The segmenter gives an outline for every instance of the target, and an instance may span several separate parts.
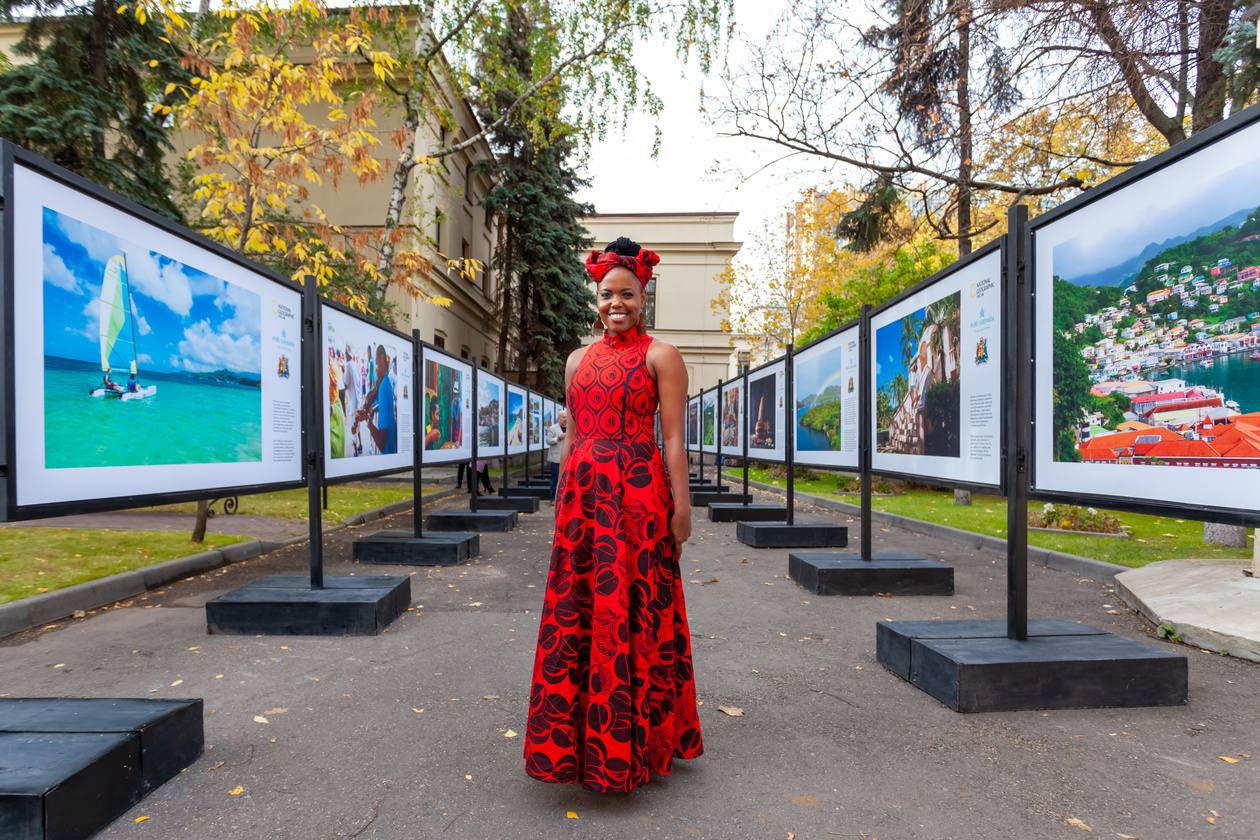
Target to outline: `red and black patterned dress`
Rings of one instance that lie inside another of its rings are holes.
[[[536,779],[606,792],[627,791],[647,781],[650,773],[669,774],[673,758],[696,758],[702,753],[689,635],[678,563],[667,526],[674,507],[664,465],[653,436],[658,400],[656,385],[645,364],[650,338],[633,329],[621,335],[606,335],[587,350],[574,375],[566,398],[572,437],[558,487],[556,528],[533,675],[525,752],[527,772]]]

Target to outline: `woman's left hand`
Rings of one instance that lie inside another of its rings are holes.
[[[690,537],[692,526],[691,522],[690,507],[680,513],[677,509],[669,524],[669,529],[675,548],[675,559],[681,557],[682,546]]]

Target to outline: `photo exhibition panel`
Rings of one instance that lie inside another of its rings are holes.
[[[749,439],[748,445],[749,457],[751,461],[786,462],[785,434],[786,361],[778,360],[750,372],[746,378],[748,383]]]
[[[506,430],[506,450],[508,455],[518,455],[527,452],[527,402],[528,392],[523,388],[509,383],[506,387],[507,401],[505,426]]]
[[[807,347],[794,355],[794,462],[799,464],[823,467],[858,468],[858,406],[860,389],[859,364],[859,327],[855,324]]]
[[[506,395],[505,383],[502,379],[480,369],[477,373],[478,384],[477,409],[478,458],[483,460],[503,457],[505,453],[506,439],[505,431]]]
[[[468,363],[426,346],[422,353],[422,365],[424,428],[422,463],[426,465],[470,461],[472,452],[472,369]]]

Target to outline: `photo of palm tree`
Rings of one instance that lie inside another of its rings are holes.
[[[876,413],[877,451],[895,453],[957,458],[960,454],[960,370],[961,292],[954,292],[876,330]]]

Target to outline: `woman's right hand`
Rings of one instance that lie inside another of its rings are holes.
[[[682,544],[689,539],[692,528],[690,505],[675,509],[670,521],[669,529],[675,550],[675,559],[681,558]]]

